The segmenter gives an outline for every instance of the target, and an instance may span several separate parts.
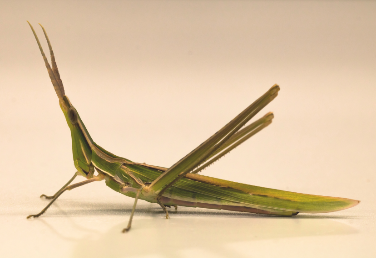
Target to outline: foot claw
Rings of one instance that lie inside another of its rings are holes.
[[[125,227],[122,231],[122,233],[125,233],[129,231],[131,229],[127,227],[126,229]]]
[[[27,219],[32,219],[36,217],[35,215],[31,215],[27,216]]]
[[[44,194],[43,194],[39,197],[42,199],[52,199],[55,197],[53,196],[48,196]]]

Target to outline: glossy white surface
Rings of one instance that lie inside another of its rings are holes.
[[[376,164],[376,85],[376,3],[372,1],[173,1],[13,1],[0,3],[0,143],[1,169],[0,192],[0,257],[290,257],[376,257]],[[239,182],[298,192],[361,199],[360,205],[341,212],[311,215],[301,214],[293,218],[281,218],[181,207],[166,220],[159,206],[140,201],[134,219],[133,229],[127,234],[119,233],[127,223],[133,200],[112,191],[101,182],[76,189],[63,195],[43,217],[29,221],[26,216],[40,211],[48,201],[39,199],[42,193],[51,194],[61,187],[75,172],[72,160],[70,135],[35,41],[25,20],[33,23],[45,48],[42,31],[37,26],[38,21],[44,25],[52,42],[66,92],[96,142],[113,153],[135,161],[168,167],[185,155],[231,119],[275,83],[281,86],[280,94],[258,117],[270,111],[276,113],[273,124],[206,170],[203,174]]]
[[[363,210],[359,208],[347,211],[322,215],[299,215],[294,218],[277,218],[245,214],[182,208],[176,214],[172,212],[170,220],[166,220],[159,207],[141,202],[135,215],[133,228],[126,234],[119,233],[126,225],[126,220],[130,214],[131,202],[116,198],[111,200],[99,198],[95,201],[77,197],[72,194],[57,203],[45,217],[31,221],[25,220],[25,215],[43,206],[32,200],[21,207],[12,207],[12,211],[2,218],[2,244],[1,257],[161,257],[324,257],[375,257],[376,249],[374,245],[376,232],[374,210]],[[93,187],[89,190],[97,190]]]

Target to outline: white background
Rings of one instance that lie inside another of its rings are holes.
[[[376,177],[375,173],[376,91],[376,3],[371,1],[13,1],[0,1],[0,147],[1,161],[0,199],[0,257],[296,257],[376,257],[376,224]],[[75,172],[72,159],[70,134],[32,33],[26,21],[32,22],[46,50],[40,23],[44,25],[52,43],[66,92],[95,141],[109,151],[137,162],[169,167],[216,131],[277,82],[281,88],[279,96],[257,116],[273,111],[275,115],[273,124],[203,172],[207,175],[260,186],[306,193],[343,197],[362,200],[358,206],[341,212],[314,215],[300,214],[294,218],[280,218],[202,209],[182,208],[167,221],[159,206],[140,201],[135,215],[133,229],[127,234],[119,233],[127,224],[133,200],[112,191],[102,181],[63,194],[43,217],[30,221],[26,216],[40,211],[48,202],[39,198],[40,194],[54,194]]]

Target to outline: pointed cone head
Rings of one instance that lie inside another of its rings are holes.
[[[42,28],[49,47],[52,67],[50,66],[36,33],[31,24],[28,22],[36,40],[43,58],[50,78],[56,93],[59,99],[59,103],[71,132],[72,142],[72,147],[74,164],[80,175],[84,176],[88,178],[92,177],[94,172],[94,168],[91,162],[91,152],[92,154],[91,146],[94,144],[81,119],[80,118],[78,113],[69,100],[65,93],[63,85],[56,63],[55,58],[50,41],[46,32],[42,25],[40,25]]]

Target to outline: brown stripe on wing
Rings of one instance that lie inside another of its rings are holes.
[[[275,215],[282,216],[293,216],[298,214],[298,212],[284,211],[277,211],[273,212],[244,206],[226,205],[213,204],[196,202],[185,201],[183,200],[174,199],[162,196],[160,200],[164,205],[171,206],[178,205],[176,206],[195,207],[211,209],[224,210],[232,211],[245,212],[259,214]]]

